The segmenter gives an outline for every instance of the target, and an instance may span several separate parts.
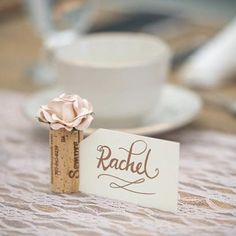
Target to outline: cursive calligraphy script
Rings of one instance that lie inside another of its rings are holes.
[[[135,193],[144,194],[156,194],[154,193],[146,193],[133,190],[129,188],[135,185],[140,184],[145,182],[145,178],[152,179],[156,178],[159,174],[159,169],[155,168],[152,172],[148,166],[151,150],[152,149],[148,149],[148,146],[146,142],[142,140],[135,140],[131,145],[129,149],[124,148],[119,146],[119,150],[122,150],[126,152],[126,158],[122,159],[112,156],[112,151],[110,147],[106,145],[100,145],[96,148],[101,154],[98,160],[97,168],[101,168],[103,171],[107,171],[109,169],[114,169],[124,171],[130,171],[139,175],[141,175],[144,177],[131,181],[118,177],[114,175],[106,174],[101,174],[97,177],[105,176],[113,178],[113,182],[111,182],[109,186],[112,188],[121,188],[128,191]],[[144,157],[144,158],[141,162],[134,159],[139,156]],[[116,181],[121,181],[121,184]]]

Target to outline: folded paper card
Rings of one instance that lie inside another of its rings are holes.
[[[143,206],[152,207],[167,211],[176,212],[177,208],[177,191],[178,179],[179,157],[179,144],[174,142],[163,140],[103,129],[99,129],[80,143],[80,191],[97,195],[126,201],[138,204]]]

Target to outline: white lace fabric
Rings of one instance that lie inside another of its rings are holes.
[[[44,130],[36,129],[33,123],[24,116],[21,106],[25,98],[22,94],[1,91],[0,96],[0,196],[0,235],[85,235],[98,236],[129,235],[133,236],[160,235],[236,235],[236,135],[232,135],[209,131],[199,131],[186,129],[166,135],[164,138],[181,142],[181,147],[179,183],[179,197],[177,214],[165,212],[128,203],[80,193],[72,194],[53,194],[49,189],[50,177],[49,173],[48,136]]]

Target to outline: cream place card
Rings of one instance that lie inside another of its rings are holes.
[[[177,200],[178,196],[177,192],[178,182],[179,154],[179,144],[174,142],[141,136],[104,129],[99,129],[80,143],[80,191],[97,195],[126,201],[138,204],[143,206],[156,208],[167,211],[176,212],[177,208]]]

